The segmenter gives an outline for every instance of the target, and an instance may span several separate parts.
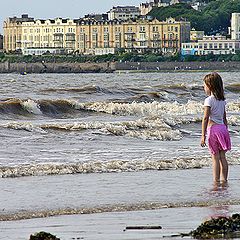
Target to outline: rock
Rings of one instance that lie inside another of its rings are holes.
[[[35,233],[34,235],[31,235],[29,240],[60,240],[60,238],[58,238],[55,236],[49,233],[45,232],[42,231],[42,232]]]
[[[239,237],[240,225],[240,214],[233,214],[232,217],[223,217],[213,218],[210,220],[203,223],[196,229],[190,232],[189,235],[197,239],[217,239],[222,238],[222,239]]]

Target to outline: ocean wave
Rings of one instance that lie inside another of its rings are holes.
[[[41,115],[41,114],[52,115],[67,113],[70,113],[76,111],[75,105],[78,104],[74,101],[72,100],[62,99],[64,100],[59,99],[53,100],[36,100],[28,99],[24,100],[20,99],[6,99],[8,100],[0,101],[0,112],[3,114],[7,114],[24,115],[28,114]]]
[[[231,84],[226,86],[225,88],[230,91],[232,92],[239,93],[240,91],[240,84],[236,84],[238,83],[234,84]]]
[[[41,218],[45,218],[55,216],[67,215],[86,214],[106,213],[115,212],[124,212],[137,211],[154,210],[170,208],[180,208],[201,207],[205,207],[222,205],[226,206],[233,205],[240,205],[240,199],[219,199],[211,200],[206,200],[193,201],[173,202],[148,202],[128,203],[124,203],[103,205],[90,207],[83,207],[69,208],[71,207],[48,210],[27,211],[27,210],[14,213],[10,213],[0,214],[0,221],[17,221],[27,219]]]
[[[240,116],[234,115],[230,116],[228,118],[228,124],[234,126],[240,126]]]
[[[14,166],[0,166],[0,178],[9,178],[29,176],[59,175],[72,174],[99,173],[107,173],[132,172],[152,170],[190,169],[207,167],[211,166],[211,160],[209,156],[181,157],[175,158],[171,160],[123,160],[101,161],[89,161],[74,163],[52,163],[30,164]],[[233,152],[228,154],[228,160],[229,164],[234,165],[240,164],[238,152]]]
[[[48,130],[56,130],[73,131],[77,131],[91,129],[96,129],[100,130],[104,134],[112,134],[118,136],[123,136],[130,137],[139,138],[147,140],[164,140],[162,141],[171,140],[178,140],[182,138],[181,132],[177,129],[172,129],[172,127],[159,118],[142,118],[135,121],[115,122],[101,122],[97,121],[93,122],[86,122],[64,123],[54,123],[38,124],[34,124],[27,122],[8,122],[10,123],[0,125],[0,126],[4,128],[8,128],[18,130],[24,130],[34,132],[38,132],[47,133]],[[172,121],[169,121],[170,124],[176,123]]]
[[[90,161],[77,163],[61,164],[50,163],[48,164],[33,164],[21,165],[13,167],[0,167],[0,177],[2,178],[32,176],[55,175],[93,173],[102,173],[125,172],[130,172],[150,170],[161,170],[180,169],[184,169],[201,168],[210,165],[210,161],[209,157],[201,157],[197,158],[189,158],[169,160],[138,160],[126,161],[120,160],[106,161]]]
[[[131,103],[123,103],[105,102],[101,102],[85,103],[77,105],[76,104],[76,108],[80,108],[98,112],[103,112],[111,114],[127,115],[150,116],[161,116],[165,114],[174,115],[172,114],[178,115],[195,114],[202,113],[203,109],[203,105],[199,102],[192,101],[188,101],[185,105],[177,102],[169,103],[171,102],[159,102],[153,101],[155,102],[147,103],[142,102],[140,103],[135,102]]]
[[[169,115],[183,115],[196,114],[203,113],[203,105],[201,102],[193,101],[189,101],[185,104],[180,103],[175,101],[176,102],[160,102],[154,101],[150,103],[141,102],[141,103],[136,102],[128,103],[101,102],[98,102],[78,104],[74,107],[78,108],[85,109],[98,112],[103,112],[111,114],[126,115],[151,116],[160,116],[168,114]],[[240,102],[229,102],[227,106],[227,111],[239,113],[240,109]]]
[[[91,86],[87,86],[71,88],[52,88],[42,89],[41,92],[68,92],[90,94],[102,92],[105,93],[113,93],[109,90],[101,87],[99,86],[93,85]]]
[[[37,100],[27,99],[23,100],[19,99],[8,99],[0,102],[0,113],[4,114],[27,115],[46,115],[54,118],[58,115],[65,114],[78,114],[82,112],[87,113],[91,112],[111,114],[112,115],[130,116],[149,117],[158,117],[164,120],[168,125],[169,120],[180,118],[182,122],[187,122],[189,118],[192,122],[192,116],[198,119],[202,116],[203,110],[202,102],[194,101],[188,101],[187,103],[171,102],[162,101],[164,102],[155,101],[153,98],[164,98],[161,94],[155,93],[149,93],[149,95],[144,95],[138,96],[140,101],[133,101],[129,103],[108,101],[98,102],[91,102],[83,103],[73,100],[64,99],[48,100]],[[240,110],[240,101],[230,101],[227,105],[228,118],[236,113],[239,114]],[[146,102],[145,102],[140,98],[145,98]]]

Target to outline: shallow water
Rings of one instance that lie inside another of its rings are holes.
[[[58,74],[27,75],[1,74],[0,128],[1,142],[0,156],[1,214],[2,219],[31,218],[34,214],[48,216],[52,210],[54,215],[85,211],[89,213],[99,211],[124,211],[179,206],[187,204],[195,206],[215,204],[212,198],[201,189],[202,183],[211,182],[211,170],[207,171],[199,185],[192,176],[199,173],[196,168],[202,169],[211,165],[208,149],[199,147],[201,130],[202,104],[205,97],[202,85],[203,72],[197,73],[168,73]],[[225,84],[228,103],[227,110],[229,125],[233,146],[232,151],[227,155],[230,164],[237,167],[240,162],[240,143],[239,128],[240,124],[239,73],[229,73],[222,73]],[[226,204],[239,202],[234,189],[231,194],[223,197]]]

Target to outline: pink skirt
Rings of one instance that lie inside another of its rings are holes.
[[[215,155],[216,154],[220,152],[218,151],[226,151],[231,150],[231,142],[228,130],[225,124],[216,124],[207,128],[207,135],[208,143],[208,147],[211,153],[211,154]]]

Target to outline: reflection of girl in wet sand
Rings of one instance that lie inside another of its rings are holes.
[[[204,90],[208,96],[204,102],[204,114],[202,122],[202,132],[201,145],[202,147],[206,146],[206,134],[207,132],[208,145],[210,152],[212,156],[213,164],[213,178],[215,182],[220,182],[220,175],[222,181],[227,181],[228,175],[228,163],[225,156],[225,152],[231,149],[231,144],[228,130],[227,125],[225,106],[226,104],[224,94],[223,84],[221,76],[217,73],[212,73],[204,76]]]

